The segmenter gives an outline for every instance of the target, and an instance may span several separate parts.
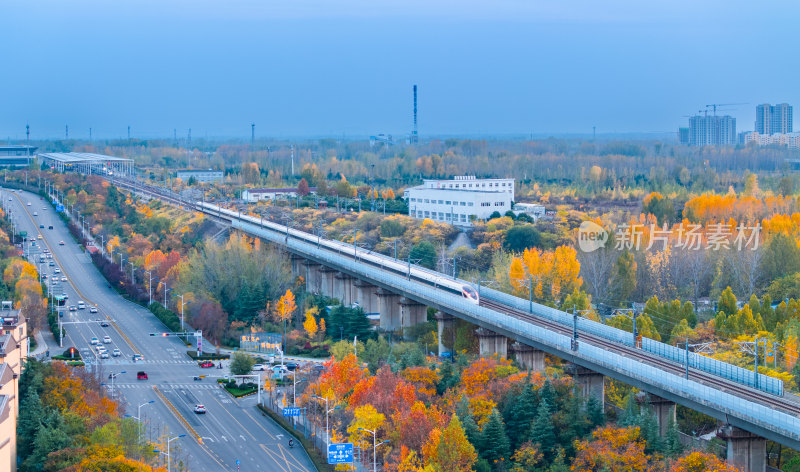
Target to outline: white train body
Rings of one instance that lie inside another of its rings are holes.
[[[319,239],[319,246],[346,256],[355,257],[356,253],[358,261],[382,268],[424,283],[429,285],[461,296],[472,303],[479,304],[479,296],[475,288],[468,284],[448,278],[441,273],[423,268],[417,265],[410,265],[399,260],[377,253],[365,250],[356,250],[352,245],[330,239]],[[259,218],[233,211],[208,203],[196,202],[196,206],[204,209],[205,211],[222,215],[241,220],[254,225],[270,229],[283,234],[287,233],[287,227],[270,221],[263,221]],[[294,229],[288,228],[289,237],[311,244],[318,245],[318,239],[315,235]]]

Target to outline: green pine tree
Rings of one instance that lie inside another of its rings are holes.
[[[540,450],[547,461],[551,459],[555,456],[556,437],[554,425],[549,404],[545,401],[541,401],[537,410],[536,418],[533,423],[529,437],[531,442],[539,445]]]
[[[481,433],[472,413],[466,396],[462,396],[456,407],[456,415],[462,423],[462,427],[468,440],[473,446],[477,448],[481,440]]]
[[[556,393],[549,379],[547,379],[542,386],[539,391],[539,402],[545,402],[551,407],[557,405],[556,398]]]
[[[590,397],[588,400],[586,405],[587,415],[590,425],[590,429],[594,430],[593,429],[606,423],[603,409],[601,404],[595,397]]]
[[[537,401],[536,392],[530,382],[526,382],[519,395],[514,395],[506,405],[503,412],[503,419],[506,426],[506,430],[513,450],[517,449],[519,445],[526,441],[536,410]]]
[[[481,435],[480,446],[480,454],[487,460],[494,470],[505,470],[505,465],[509,462],[511,451],[509,442],[501,416],[498,411],[494,409],[485,426]]]
[[[560,443],[567,445],[570,450],[570,455],[572,455],[571,449],[574,440],[583,438],[588,431],[590,424],[584,409],[584,403],[581,396],[573,392],[569,397],[565,403],[564,418],[565,427],[561,431]]]
[[[570,470],[569,466],[565,462],[565,453],[564,449],[559,447],[555,458],[552,463],[547,472],[569,472]]]
[[[684,450],[683,444],[680,441],[680,436],[677,424],[671,417],[667,430],[665,440],[665,451],[668,456],[672,457],[676,457],[682,454]]]

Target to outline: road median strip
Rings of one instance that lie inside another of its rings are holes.
[[[155,392],[168,407],[173,413],[183,424],[191,434],[195,437],[199,444],[203,444],[203,440],[201,436],[191,427],[186,419],[179,413],[177,409],[166,397],[154,384],[153,389]]]

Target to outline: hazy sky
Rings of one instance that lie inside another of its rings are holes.
[[[131,0],[123,1],[4,0],[0,4],[0,50],[3,63],[0,79],[0,137],[24,137],[24,124],[30,122],[33,137],[64,137],[64,126],[69,123],[71,137],[86,137],[91,126],[95,137],[123,137],[129,124],[135,137],[171,136],[174,127],[183,136],[190,127],[194,137],[249,136],[251,121],[256,123],[256,136],[363,136],[380,133],[406,135],[412,127],[411,88],[419,85],[419,127],[421,135],[589,133],[594,125],[598,132],[672,132],[705,104],[746,102],[731,109],[739,130],[752,130],[756,103],[785,101],[800,107],[796,31],[800,1],[689,0],[459,0]]]

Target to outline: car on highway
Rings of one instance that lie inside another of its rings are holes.
[[[52,224],[51,226],[50,224],[48,227],[49,230],[52,230],[53,228]]]
[[[54,269],[54,273],[57,274],[61,273],[61,269],[57,267]]]
[[[114,350],[113,348],[112,355],[113,357],[117,357],[121,356],[121,351],[119,349],[115,348]]]
[[[42,210],[46,210],[48,208],[46,207],[42,207]]]
[[[194,412],[197,414],[205,414],[206,412],[206,408],[204,405],[200,404],[196,404],[194,408]]]
[[[110,336],[106,335],[105,337],[104,335],[103,342],[104,344],[108,344],[112,342]]]
[[[42,240],[42,236],[40,233],[38,236],[37,234],[37,239],[40,240]]]
[[[31,203],[29,202],[27,202],[27,206],[31,206]]]
[[[253,371],[263,371],[267,369],[266,365],[262,364],[254,364],[252,368]]]
[[[146,372],[144,371],[141,371],[137,372],[137,380],[147,380],[148,378],[148,376]]]
[[[61,279],[62,282],[67,282],[68,280],[69,279],[65,276],[62,276]]]
[[[70,313],[71,312],[77,311],[77,309],[75,305],[70,305],[68,309],[69,309]]]
[[[48,265],[51,267],[55,266],[55,262],[51,260]]]
[[[204,361],[199,363],[199,367],[204,368],[212,368],[216,365],[213,362],[209,361]]]
[[[89,308],[89,312],[92,313],[97,313],[98,311],[97,307],[96,306],[92,306]]]
[[[103,327],[108,327],[111,325],[107,322],[109,321],[102,320],[104,321],[100,321],[100,326]]]
[[[291,371],[295,370],[297,368],[297,364],[293,363],[288,363],[286,364],[285,365],[286,369],[290,370]]]
[[[39,226],[40,229],[43,229],[44,227],[43,223],[42,225],[41,223]]]
[[[38,216],[38,212],[34,212],[33,215],[34,216]]]
[[[43,274],[42,277],[43,280],[47,280],[48,279],[48,275],[47,274]]]
[[[97,337],[92,337],[90,341],[91,346],[92,345],[96,345],[99,344],[99,341]]]
[[[140,361],[144,360],[144,359],[143,355],[139,354],[134,354],[132,357],[132,361],[137,362],[135,361]]]
[[[57,243],[61,246],[64,246],[65,244],[66,243],[62,240]]]
[[[81,300],[82,301],[78,301],[77,306],[79,310],[84,310],[85,308],[85,302]]]
[[[99,353],[104,351],[107,350],[103,345],[98,342],[95,346],[96,351]]]
[[[64,293],[61,294],[62,296],[65,300],[69,298],[68,294]]]
[[[109,357],[109,353],[105,350],[100,352],[100,358],[104,359],[108,359]]]

